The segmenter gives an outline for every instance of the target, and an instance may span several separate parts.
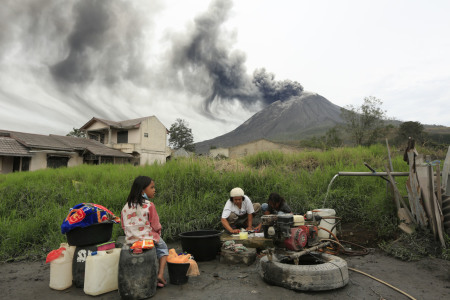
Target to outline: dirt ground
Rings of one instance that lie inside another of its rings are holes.
[[[353,271],[349,270],[349,282],[345,287],[335,290],[320,292],[298,292],[265,283],[258,273],[259,260],[250,266],[242,265],[229,265],[221,263],[218,256],[215,260],[198,263],[201,276],[191,277],[185,285],[174,285],[169,283],[163,288],[158,288],[157,292],[153,299],[288,299],[343,299],[409,299],[397,291],[371,278]],[[372,250],[370,254],[363,256],[342,256],[347,262],[349,267],[369,274],[395,287],[417,299],[449,299],[450,291],[450,262],[440,259],[428,258],[415,262],[405,262],[388,256],[377,250]],[[71,287],[63,291],[57,291],[49,288],[50,265],[43,262],[13,262],[0,264],[0,290],[2,299],[120,299],[119,293],[115,291],[94,297],[85,294],[81,288]],[[181,252],[180,244],[168,245]],[[166,278],[169,282],[169,277],[166,269]]]

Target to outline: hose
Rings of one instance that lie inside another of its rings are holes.
[[[404,295],[410,299],[415,300],[417,299],[399,289],[386,282],[379,279],[373,276],[356,269],[350,268],[348,267],[349,270],[362,274],[371,278],[379,282],[384,284],[389,287],[390,287],[400,293]]]
[[[370,252],[369,251],[368,249],[364,247],[351,242],[341,240],[340,242],[338,238],[337,238],[335,234],[334,234],[329,230],[325,228],[319,226],[318,228],[322,230],[326,231],[332,235],[335,240],[331,239],[321,239],[321,241],[326,240],[330,241],[340,246],[342,249],[340,252],[338,248],[336,251],[333,247],[332,250],[334,251],[329,251],[326,253],[334,254],[339,253],[339,252],[347,255],[354,256],[359,256],[366,255]],[[363,249],[364,250],[358,251],[353,251],[346,250],[342,243],[351,244],[351,245],[359,247]]]

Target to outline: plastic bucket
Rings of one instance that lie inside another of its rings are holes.
[[[66,233],[67,240],[69,245],[74,246],[84,246],[104,243],[110,240],[112,235],[113,226],[114,222],[103,222],[101,223],[97,223],[89,226],[83,227],[77,227]]]
[[[190,263],[173,263],[167,262],[169,275],[169,280],[171,284],[180,285],[184,284],[188,282],[188,276],[186,275],[188,270],[190,266]]]
[[[192,255],[196,261],[207,261],[215,259],[218,252],[219,252],[221,244],[220,243],[220,238],[221,232],[216,230],[201,230],[197,231],[186,232],[179,234],[183,251],[188,253]]]
[[[326,239],[330,238],[330,234],[329,231],[336,235],[336,229],[335,227],[336,219],[334,218],[336,214],[334,209],[324,208],[322,209],[317,209],[313,210],[313,213],[318,215],[322,217],[321,221],[320,219],[319,227],[325,228],[323,229],[319,229],[318,235],[319,239],[323,239],[322,238]],[[331,218],[326,218],[329,217]]]

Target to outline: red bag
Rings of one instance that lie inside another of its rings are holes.
[[[67,249],[64,247],[60,247],[59,249],[55,250],[53,250],[49,253],[48,254],[46,259],[46,263],[48,263],[60,257],[61,253]]]

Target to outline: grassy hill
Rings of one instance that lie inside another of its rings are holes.
[[[331,179],[340,171],[368,171],[363,162],[381,171],[388,160],[385,145],[375,145],[369,148],[341,148],[330,151],[310,151],[288,155],[276,152],[262,153],[239,160],[214,160],[202,158],[176,159],[165,164],[140,167],[125,165],[104,165],[94,166],[84,165],[70,168],[50,169],[0,175],[0,261],[15,257],[41,258],[65,240],[65,236],[61,234],[60,227],[70,208],[79,203],[85,202],[102,204],[118,216],[125,202],[134,178],[139,175],[147,175],[155,179],[157,192],[154,200],[163,228],[163,238],[168,241],[176,239],[181,232],[210,228],[221,229],[220,214],[232,188],[241,186],[253,202],[265,202],[270,192],[278,192],[283,196],[294,211],[302,214],[309,210],[326,207],[335,209],[343,223],[354,223],[363,228],[368,228],[380,240],[395,237],[398,233],[394,202],[386,192],[386,182],[376,177],[340,177],[335,180],[327,196],[327,189]],[[392,147],[394,170],[405,171],[409,168],[402,160],[402,151]],[[123,234],[120,225],[114,225],[113,239]],[[403,187],[405,178],[398,178],[399,188]]]

